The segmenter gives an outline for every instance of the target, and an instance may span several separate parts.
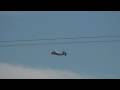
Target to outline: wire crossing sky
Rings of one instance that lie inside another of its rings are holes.
[[[4,41],[0,41],[1,42],[21,42],[34,41],[47,40],[47,41],[52,40],[65,40],[63,39],[67,40],[66,39],[72,40],[76,39],[80,39],[89,38],[87,39],[92,38],[96,39],[99,38],[97,39],[102,38],[120,38],[120,34],[119,36],[117,35],[115,36],[83,36],[79,37],[81,36],[77,37],[65,37],[51,38],[47,38],[35,39],[21,40],[16,40]]]
[[[82,36],[80,37],[67,37],[53,38],[49,39],[51,38],[45,39],[38,39],[24,40],[20,40],[6,41],[0,41],[0,44],[6,42],[8,42],[8,44],[2,45],[0,45],[0,47],[6,47],[21,46],[28,46],[43,45],[47,45],[54,44],[52,45],[57,44],[59,45],[64,44],[82,44],[97,43],[109,43],[120,42],[120,36]],[[40,41],[38,43],[34,43],[32,41]],[[85,40],[85,39],[89,38],[87,39],[94,39],[92,40]],[[48,42],[50,41],[58,41],[56,42]],[[63,41],[65,40],[71,40],[69,41]],[[42,41],[48,41],[46,42],[40,42]],[[32,43],[25,43],[27,42],[32,42]],[[17,44],[16,43],[16,42],[21,42]],[[73,41],[75,40],[80,40],[78,41]],[[60,41],[58,40],[62,40],[62,42]],[[109,40],[104,40],[107,39]],[[97,39],[99,40],[96,40]]]
[[[66,42],[55,42],[41,43],[29,43],[15,44],[10,44],[0,45],[0,47],[8,47],[21,46],[30,46],[43,45],[56,45],[54,44],[58,45],[65,44],[70,44],[68,45],[73,44],[83,44],[96,43],[114,43],[112,42],[116,43],[114,42],[120,42],[120,40],[100,40],[98,41],[78,41],[74,42],[76,41]]]

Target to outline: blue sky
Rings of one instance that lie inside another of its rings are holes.
[[[88,11],[90,12],[82,11],[43,11],[35,12],[37,11],[31,12],[19,12],[21,11],[17,12],[16,11],[12,12],[2,12],[1,10],[0,15],[0,40],[12,40],[25,39],[46,38],[64,37],[79,36],[110,35],[120,35],[120,12],[96,11]],[[54,45],[56,44],[50,45],[26,46],[16,47],[18,46],[12,47],[0,47],[0,63],[5,63],[21,65],[37,68],[50,68],[54,69],[67,70],[83,74],[89,75],[94,74],[99,74],[97,75],[104,74],[109,75],[111,74],[120,76],[120,42],[113,42],[111,43],[98,43],[76,44],[66,44]],[[65,50],[69,53],[66,57],[62,57],[52,56],[48,53],[52,49]]]

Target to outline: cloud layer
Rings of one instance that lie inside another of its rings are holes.
[[[58,70],[46,69],[37,69],[21,66],[9,64],[0,63],[0,79],[80,79],[82,78],[79,74],[67,71]]]
[[[0,79],[116,79],[120,78],[120,75],[110,74],[92,74],[94,75],[86,74],[82,74],[76,73],[66,70],[60,70],[50,69],[46,69],[40,68],[42,69],[34,68],[26,67],[18,65],[8,64],[4,63],[0,63]]]

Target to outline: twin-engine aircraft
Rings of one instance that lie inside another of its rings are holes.
[[[66,56],[68,54],[64,51],[58,51],[54,50],[50,52],[51,55],[62,56]]]

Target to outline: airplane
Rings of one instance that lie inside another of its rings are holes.
[[[62,51],[62,52],[54,50],[55,51],[51,51],[50,54],[52,55],[63,56],[63,55],[66,56],[68,54],[64,51]]]

